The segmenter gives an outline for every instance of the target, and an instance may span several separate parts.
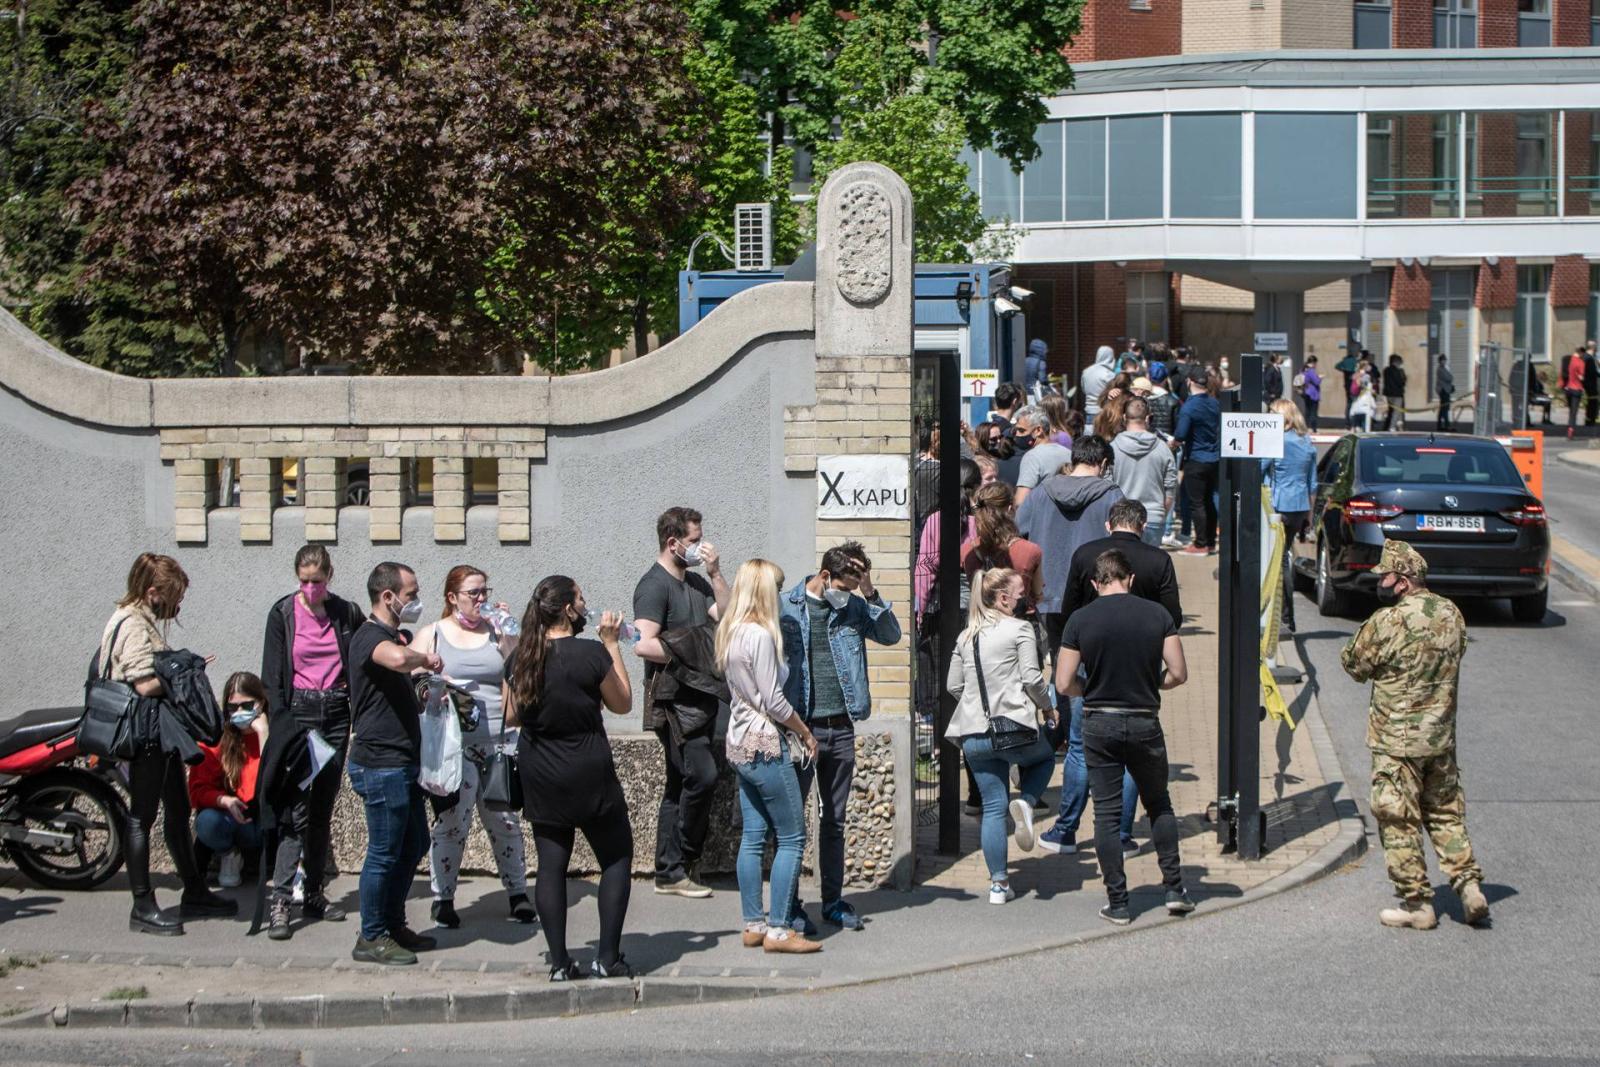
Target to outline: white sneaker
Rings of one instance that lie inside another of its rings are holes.
[[[234,849],[223,856],[220,862],[218,880],[220,886],[224,888],[235,888],[241,886],[242,878],[243,858],[241,853],[238,849]]]
[[[994,905],[1002,905],[1014,899],[1015,893],[1007,883],[992,882],[989,892],[989,904]]]
[[[1034,814],[1032,806],[1026,800],[1019,798],[1011,801],[1009,805],[1010,814],[1015,823],[1014,840],[1020,851],[1029,852],[1033,850],[1035,843]]]

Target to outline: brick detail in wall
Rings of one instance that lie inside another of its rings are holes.
[[[1499,257],[1498,264],[1491,266],[1485,261],[1481,263],[1477,271],[1474,299],[1474,306],[1482,310],[1509,310],[1515,307],[1517,291],[1517,261],[1512,257]]]
[[[1181,54],[1183,50],[1183,0],[1088,0],[1083,9],[1080,31],[1066,49],[1067,58],[1073,63]]]
[[[1591,0],[1552,0],[1552,16],[1551,41],[1553,47],[1589,47],[1591,43]]]
[[[1596,213],[1596,205],[1591,193],[1582,188],[1574,189],[1573,175],[1585,174],[1590,169],[1589,165],[1594,119],[1594,112],[1570,110],[1565,113],[1565,152],[1567,177],[1565,199],[1565,211],[1568,216],[1586,217]]]
[[[344,506],[350,462],[366,463],[368,476],[369,536],[374,544],[400,542],[404,501],[403,464],[425,458],[434,461],[434,536],[440,541],[462,541],[465,534],[467,460],[495,459],[499,468],[500,540],[525,543],[529,538],[531,509],[529,495],[531,462],[546,458],[546,429],[532,426],[448,426],[292,427],[186,427],[163,429],[160,434],[160,458],[173,464],[176,483],[174,525],[179,543],[200,544],[207,540],[207,512],[217,507],[218,466],[225,461],[235,462],[239,476],[240,536],[247,544],[272,541],[272,513],[282,499],[282,464],[288,458],[299,462],[298,504],[303,505],[307,541],[337,542],[339,508]]]
[[[1432,48],[1434,43],[1433,0],[1393,0],[1391,31],[1391,45],[1396,48]]]
[[[819,357],[816,361],[816,404],[785,408],[785,468],[790,474],[815,474],[818,455],[871,454],[903,456],[909,466],[911,453],[911,361],[903,357]],[[868,672],[874,715],[909,716],[911,704],[910,669],[912,526],[910,519],[816,520],[816,559],[828,548],[847,540],[858,540],[872,561],[873,582],[894,608],[903,630],[902,640],[891,648],[868,644]]]
[[[1590,264],[1584,256],[1579,255],[1557,256],[1551,273],[1550,304],[1554,307],[1587,307],[1590,296]]]
[[[1392,271],[1389,298],[1389,308],[1397,312],[1408,311],[1429,311],[1432,305],[1432,282],[1427,269],[1416,263],[1409,267],[1397,263]]]
[[[1480,0],[1477,25],[1478,31],[1478,44],[1480,48],[1511,48],[1517,46],[1518,10],[1517,0]]]

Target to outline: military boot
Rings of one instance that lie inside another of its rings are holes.
[[[1407,927],[1420,930],[1429,930],[1437,927],[1437,918],[1431,903],[1406,901],[1395,907],[1383,909],[1380,913],[1380,921],[1384,926],[1403,928]]]
[[[1469,924],[1476,925],[1488,921],[1490,913],[1488,902],[1478,882],[1472,881],[1462,886],[1459,896],[1463,907],[1464,920]]]

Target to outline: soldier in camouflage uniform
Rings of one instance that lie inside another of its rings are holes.
[[[1465,623],[1454,603],[1425,589],[1427,564],[1416,550],[1405,542],[1386,539],[1376,573],[1380,576],[1379,596],[1388,603],[1369,618],[1341,653],[1343,669],[1358,682],[1373,681],[1367,740],[1372,756],[1371,807],[1400,906],[1382,910],[1379,920],[1387,926],[1433,929],[1437,924],[1422,843],[1422,829],[1426,827],[1441,866],[1461,900],[1468,923],[1486,921],[1490,910],[1481,889],[1482,873],[1474,859],[1464,823],[1464,799],[1455,750],[1455,722],[1460,661],[1466,645]]]

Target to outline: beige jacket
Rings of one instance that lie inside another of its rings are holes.
[[[131,606],[118,608],[104,628],[100,648],[100,661],[102,673],[109,662],[111,680],[132,684],[155,676],[154,658],[156,653],[169,649],[162,628],[146,605],[141,602]],[[127,619],[117,636],[116,649],[107,648],[117,624]]]
[[[1032,624],[1020,619],[1006,616],[985,628],[978,637],[991,715],[1008,717],[1024,725],[1038,726],[1040,712],[1051,708],[1049,693],[1041,670],[1038,644]],[[971,636],[959,642],[950,664],[946,689],[959,700],[945,736],[953,740],[987,732],[988,726],[977,676]]]

